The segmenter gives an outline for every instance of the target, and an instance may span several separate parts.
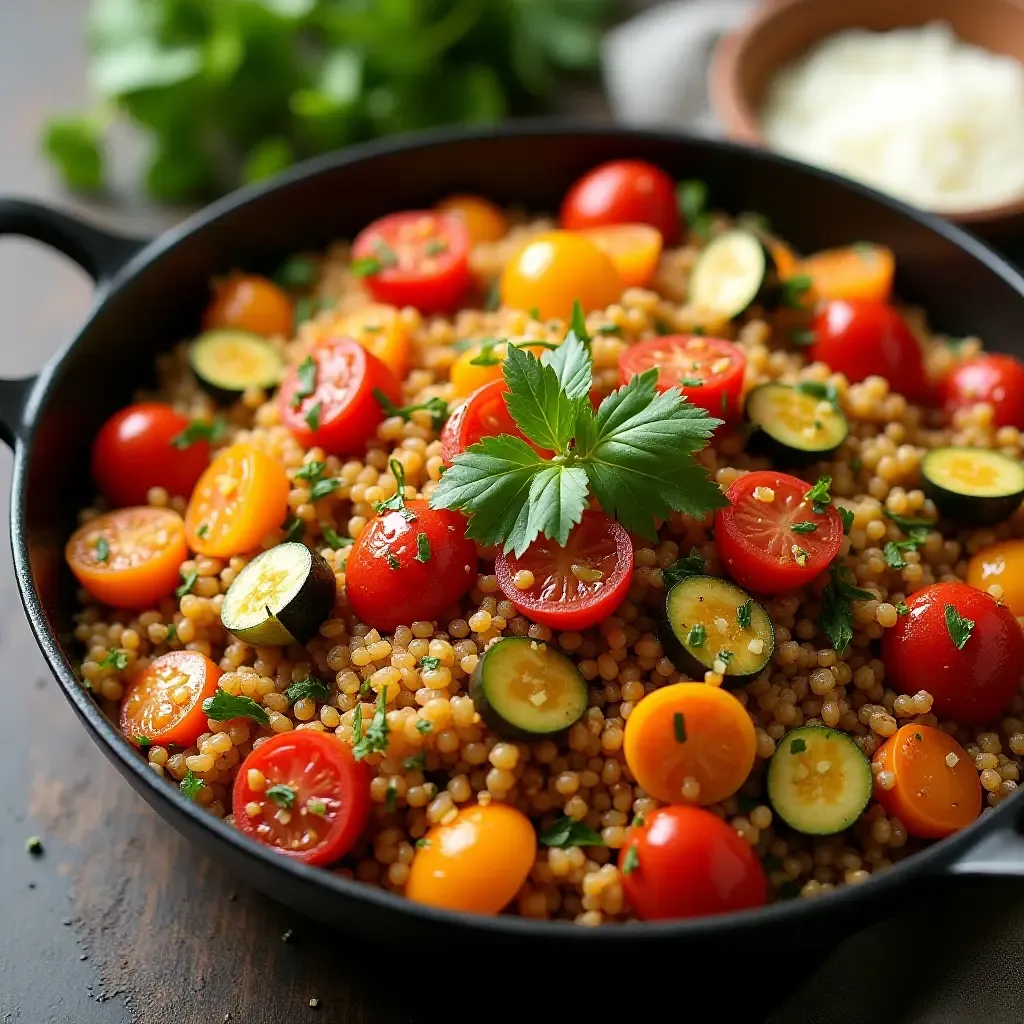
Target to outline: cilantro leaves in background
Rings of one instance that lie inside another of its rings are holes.
[[[140,173],[147,190],[156,200],[177,201],[203,198],[276,173],[301,158],[369,138],[446,123],[493,123],[506,116],[544,110],[568,73],[593,72],[597,69],[602,31],[620,6],[620,0],[300,0],[94,0],[88,29],[89,85],[96,104],[79,114],[60,113],[44,125],[42,147],[71,189],[97,192],[106,182],[105,137],[113,122],[122,117],[148,136],[148,163]]]

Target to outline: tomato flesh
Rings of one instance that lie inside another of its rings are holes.
[[[375,356],[350,337],[333,338],[316,347],[309,356],[316,364],[314,388],[306,395],[300,363],[290,369],[279,390],[278,402],[282,421],[304,447],[321,446],[327,453],[340,455],[360,452],[385,416],[373,392],[379,390],[396,405],[402,405],[401,388],[394,374]]]
[[[169,652],[157,658],[129,684],[122,700],[120,717],[121,733],[138,746],[142,740],[161,745],[172,743],[188,748],[207,728],[207,717],[202,708],[203,701],[215,694],[222,672],[214,662],[199,652],[184,650]]]
[[[226,329],[246,331],[267,336],[291,337],[294,321],[294,312],[291,300],[283,290],[265,277],[235,273],[215,284],[213,297],[203,317],[203,330]]]
[[[434,621],[464,596],[476,581],[477,567],[476,544],[465,537],[466,519],[459,512],[431,509],[424,500],[409,500],[404,504],[412,519],[396,511],[389,511],[370,521],[350,549],[346,567],[346,593],[352,610],[359,620],[383,632],[391,632],[401,624],[419,620]]]
[[[699,917],[760,907],[766,902],[766,878],[754,851],[727,823],[708,811],[689,806],[667,806],[647,814],[643,825],[632,827],[620,852],[618,862],[627,899],[639,916],[646,920]]]
[[[370,808],[369,773],[364,763],[355,760],[348,746],[332,734],[304,730],[275,735],[255,749],[241,765],[234,783],[232,804],[235,824],[244,833],[280,853],[311,865],[332,864],[350,851],[366,825]]]
[[[926,587],[907,598],[908,613],[899,617],[895,626],[884,632],[881,651],[888,681],[901,693],[912,694],[924,689],[934,697],[932,711],[941,718],[952,718],[964,724],[983,724],[1003,713],[1020,689],[1022,667],[1024,663],[1024,634],[1013,613],[990,595],[964,583],[943,582]],[[956,647],[947,620],[947,605],[974,624],[962,649]]]
[[[625,529],[602,512],[585,511],[581,521],[570,533],[565,547],[560,547],[556,541],[539,536],[521,556],[501,553],[496,559],[495,570],[500,588],[521,613],[537,623],[562,630],[580,630],[596,624],[614,612],[628,592],[634,565],[632,545]],[[516,585],[529,579],[528,572],[533,578],[529,585]]]
[[[941,401],[949,412],[983,402],[992,405],[995,426],[1013,426],[1024,430],[1024,363],[1010,355],[994,353],[979,356],[956,367],[944,380],[940,388]]]
[[[806,495],[812,485],[796,477],[771,471],[758,471],[741,476],[725,492],[731,506],[717,510],[715,524],[716,547],[728,572],[740,586],[765,594],[779,593],[806,584],[827,568],[839,552],[843,535],[842,521],[835,507],[829,504],[822,513],[815,512]],[[810,522],[816,527],[812,532],[792,532],[794,524]]]
[[[467,230],[460,218],[431,211],[407,211],[386,216],[370,224],[355,239],[352,249],[353,261],[367,261],[366,265],[377,268],[363,277],[364,284],[377,301],[399,307],[413,306],[423,312],[440,313],[455,310],[471,282],[468,258],[470,244]]]
[[[723,339],[685,335],[677,335],[645,339],[625,350],[620,357],[620,381],[625,385],[635,376],[654,368],[658,370],[657,389],[662,392],[676,387],[691,403],[704,409],[716,417],[728,420],[738,417],[747,360],[739,347]]]
[[[509,391],[504,379],[493,381],[476,390],[448,419],[442,432],[442,458],[446,466],[450,466],[456,457],[485,437],[506,434],[519,438],[545,456],[550,456],[550,452],[544,452],[523,435],[507,408],[504,395]]]

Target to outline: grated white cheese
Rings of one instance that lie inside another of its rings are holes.
[[[949,768],[953,768],[959,762],[959,757],[955,753],[951,752],[946,755],[945,762]]]
[[[726,663],[720,659],[716,658],[713,663],[713,671],[719,675],[724,675],[727,669]]]
[[[1006,202],[1024,194],[1024,68],[1016,60],[961,41],[946,23],[939,22],[881,33],[852,28],[827,38],[771,78],[760,114],[761,127],[768,145],[813,163],[828,166],[919,205],[942,211],[961,211]]]
[[[750,641],[747,648],[750,653],[756,655],[760,655],[764,649],[764,641],[760,638],[755,638]]]
[[[772,488],[764,486],[756,486],[753,492],[753,496],[755,500],[767,503],[773,502],[776,494]]]
[[[718,632],[723,635],[728,632],[728,623],[726,619],[722,617],[717,617],[714,622],[715,627]]]

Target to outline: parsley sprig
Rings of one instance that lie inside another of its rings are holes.
[[[441,397],[433,397],[422,403],[403,406],[397,406],[379,389],[375,388],[372,393],[374,398],[386,417],[398,416],[408,423],[413,413],[421,410],[426,411],[431,415],[433,430],[438,431],[443,427],[449,412],[448,404]]]
[[[486,545],[500,544],[519,555],[541,534],[564,546],[573,527],[580,522],[590,495],[596,498],[603,510],[632,532],[654,539],[657,531],[656,519],[667,519],[672,510],[700,517],[728,502],[694,457],[722,422],[690,403],[675,388],[658,394],[656,368],[636,377],[606,398],[595,414],[589,400],[593,367],[587,346],[573,328],[563,343],[540,358],[511,345],[502,368],[507,386],[506,405],[521,432],[538,447],[556,453],[546,459],[522,439],[505,434],[484,438],[455,459],[431,497],[432,507],[460,509],[471,515],[466,535]]]
[[[575,846],[605,846],[606,844],[601,836],[583,823],[567,816],[563,816],[556,819],[538,835],[540,843],[549,847],[565,848]]]
[[[691,576],[704,574],[706,561],[695,545],[686,557],[677,559],[674,563],[662,570],[662,577],[666,590],[671,589],[674,585]]]
[[[820,626],[830,640],[837,653],[843,654],[853,637],[853,614],[851,602],[855,600],[872,600],[876,596],[871,592],[854,586],[847,580],[850,570],[845,565],[835,565],[831,571],[831,579],[823,589]]]
[[[390,511],[398,512],[406,521],[411,522],[416,519],[415,514],[406,506],[404,497],[405,485],[404,467],[397,459],[391,458],[389,465],[392,473],[395,478],[397,487],[395,494],[386,500],[375,503],[373,507],[376,514],[382,515]]]
[[[362,704],[357,704],[353,722],[353,755],[358,762],[372,753],[384,752],[388,745],[389,727],[386,720],[387,708],[386,704],[387,686],[381,686],[374,714],[364,734],[362,727]]]
[[[975,624],[973,620],[963,617],[953,605],[946,603],[944,609],[945,620],[951,640],[958,650],[963,650],[971,636]]]

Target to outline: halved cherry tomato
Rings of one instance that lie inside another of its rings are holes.
[[[973,761],[954,738],[941,730],[925,725],[909,724],[902,727],[875,752],[872,763],[877,778],[883,770],[895,776],[892,786],[887,789],[875,781],[874,797],[889,815],[898,817],[910,834],[917,837],[935,839],[942,838],[972,823],[980,813],[982,801],[982,787]]]
[[[585,312],[605,308],[620,299],[623,283],[610,257],[581,234],[565,231],[552,231],[536,237],[519,251],[505,266],[500,281],[501,302],[504,306],[521,310],[534,310],[538,319],[569,318],[575,301],[579,300]]]
[[[943,405],[950,411],[984,402],[993,406],[995,426],[1014,426],[1024,430],[1024,364],[1014,356],[997,353],[986,353],[959,365],[940,384],[940,394]]]
[[[383,632],[390,632],[403,623],[434,620],[463,597],[476,581],[477,567],[476,544],[465,537],[466,519],[460,513],[432,508],[423,500],[405,501],[406,514],[391,510],[370,520],[350,550],[346,566],[346,593],[353,612],[361,621]]]
[[[625,529],[604,513],[588,510],[570,532],[565,547],[540,535],[521,556],[500,553],[494,563],[500,589],[521,613],[537,623],[561,630],[581,630],[596,624],[613,613],[628,593],[634,566],[632,543]]]
[[[795,275],[800,261],[798,254],[784,241],[773,236],[764,236],[763,241],[771,257],[780,280],[785,280]]]
[[[1001,601],[1017,616],[1024,616],[1024,539],[1013,539],[996,543],[976,553],[968,564],[967,583],[983,591],[994,585],[999,585],[1002,589]]]
[[[222,674],[220,669],[211,659],[196,651],[182,650],[170,652],[154,659],[145,670],[136,676],[125,691],[120,710],[120,726],[123,734],[138,747],[146,740],[151,744],[165,745],[172,742],[184,748],[190,747],[207,728],[208,719],[202,708],[203,701],[215,694]]]
[[[782,278],[804,275],[810,278],[813,297],[823,300],[863,300],[885,302],[890,298],[895,270],[895,259],[891,250],[883,246],[860,243],[855,245],[818,252],[801,260],[788,272],[779,271]]]
[[[546,457],[550,457],[551,452],[545,452],[523,435],[507,408],[504,397],[508,390],[506,382],[502,379],[492,381],[478,389],[452,413],[446,422],[441,434],[442,456],[445,465],[450,466],[456,457],[485,437],[506,434],[519,438]]]
[[[451,196],[438,203],[436,208],[439,212],[458,219],[464,224],[472,244],[495,242],[503,238],[508,233],[508,221],[500,208],[490,201],[480,196],[459,194]]]
[[[678,207],[675,181],[665,172],[648,162],[632,160],[617,160],[600,165],[576,181],[567,194],[561,208],[560,222],[563,227],[573,230],[613,224],[636,223],[648,224],[657,229],[668,245],[677,244],[681,233],[681,220]]]
[[[92,475],[102,493],[116,506],[145,505],[150,487],[162,487],[172,496],[187,497],[209,461],[210,449],[207,440],[188,441],[184,434],[190,421],[164,403],[146,402],[128,406],[116,413],[103,425],[93,443],[91,454]]]
[[[1024,666],[1024,634],[1013,613],[990,595],[964,583],[943,582],[926,587],[907,598],[909,613],[899,616],[896,625],[884,632],[881,651],[888,682],[901,693],[913,694],[923,689],[933,696],[933,714],[968,724],[983,724],[1004,712],[1020,688]],[[971,624],[959,628],[955,616]],[[958,628],[967,632],[966,638],[957,632]]]
[[[408,371],[410,343],[409,335],[402,322],[399,309],[389,305],[373,303],[360,308],[345,317],[340,324],[341,333],[352,338],[378,359],[401,381]]]
[[[857,383],[872,375],[882,376],[888,380],[891,388],[913,402],[925,402],[930,394],[919,344],[897,311],[886,303],[868,300],[835,300],[828,302],[814,320],[813,329],[814,341],[807,353],[809,360],[825,362],[833,371],[843,373],[851,383]]]
[[[688,783],[695,782],[699,788],[692,802],[709,806],[734,794],[745,782],[753,766],[756,748],[756,737],[753,723],[745,707],[729,691],[700,682],[682,682],[660,688],[640,699],[626,723],[623,751],[627,763],[639,786],[658,800],[668,803],[683,803]]]
[[[407,211],[386,216],[372,223],[357,236],[352,247],[353,262],[365,261],[364,266],[371,271],[362,275],[365,285],[377,301],[399,307],[412,306],[424,312],[437,313],[453,311],[457,306],[470,283],[468,259],[469,235],[461,219],[429,211]]]
[[[320,446],[329,454],[347,454],[361,451],[384,418],[384,413],[373,392],[379,390],[396,405],[402,405],[401,388],[393,373],[377,357],[351,338],[339,337],[328,340],[314,348],[308,357],[317,364],[311,390],[303,385],[309,382],[304,376],[308,366],[306,359],[290,368],[279,389],[278,398],[281,420],[304,447]]]
[[[627,899],[638,915],[645,920],[698,917],[759,907],[766,902],[767,879],[755,853],[733,828],[712,813],[694,807],[672,806],[660,808],[645,816],[644,824],[632,827],[620,852],[618,862]]]
[[[287,502],[290,485],[284,468],[268,455],[246,444],[237,444],[222,451],[213,461],[197,483],[186,511],[185,524],[189,546],[197,553],[217,558],[242,554],[257,549],[262,539],[283,524],[287,511]]]
[[[530,820],[521,812],[506,804],[493,802],[485,806],[470,806],[462,809],[450,824],[433,826],[418,846],[411,866],[405,893],[406,897],[416,902],[448,909],[484,914],[497,914],[513,899],[528,877],[536,856],[536,836]]]
[[[503,362],[507,354],[508,343],[486,344],[481,342],[468,347],[453,363],[450,373],[451,382],[455,396],[468,396],[487,383],[498,380],[503,380]],[[539,342],[535,344],[516,340],[516,346],[540,358],[550,347],[547,343]]]
[[[655,367],[659,370],[657,385],[659,392],[677,387],[691,403],[706,410],[716,417],[728,420],[739,415],[747,359],[737,346],[725,340],[700,336],[675,335],[645,339],[624,350],[619,358],[621,383],[626,384],[635,376]]]
[[[179,565],[189,557],[184,524],[178,513],[166,508],[144,506],[121,509],[97,517],[78,529],[68,541],[65,551],[66,561],[81,585],[95,598],[105,604],[120,608],[147,609],[171,594],[179,584]]]
[[[287,293],[271,281],[262,276],[235,273],[213,284],[214,295],[204,314],[203,330],[234,329],[269,336],[291,336],[293,331],[294,313],[292,302]]]
[[[365,827],[370,812],[369,773],[364,763],[355,760],[349,747],[332,734],[304,730],[275,735],[251,752],[239,769],[234,782],[232,804],[235,825],[246,835],[289,857],[313,865],[328,865],[340,859],[352,848]]]
[[[772,471],[758,471],[741,476],[725,492],[731,505],[716,512],[715,539],[718,552],[728,572],[742,587],[766,594],[775,594],[806,584],[827,568],[838,554],[843,538],[843,522],[834,505],[829,504],[822,513],[814,511],[812,502],[805,497],[812,485],[796,477]],[[816,528],[810,532],[793,532],[792,527],[799,523],[812,523]]]
[[[625,287],[643,287],[648,284],[656,271],[663,244],[661,234],[654,228],[645,224],[621,224],[586,229],[579,232],[610,257]]]

